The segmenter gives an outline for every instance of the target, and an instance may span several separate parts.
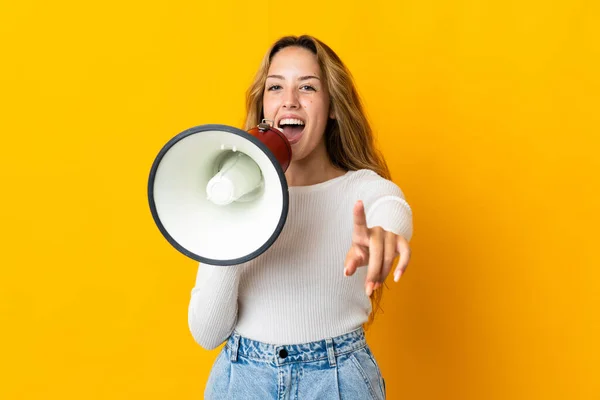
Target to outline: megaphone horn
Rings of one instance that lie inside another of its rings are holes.
[[[148,200],[153,218],[160,231],[172,246],[188,257],[200,262],[215,265],[236,265],[253,259],[268,249],[281,233],[287,217],[289,200],[287,182],[284,174],[291,161],[291,146],[283,133],[264,120],[259,125],[247,131],[225,125],[212,124],[196,126],[178,134],[163,146],[152,164],[148,184]]]

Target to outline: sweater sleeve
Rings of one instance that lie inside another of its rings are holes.
[[[362,184],[359,198],[363,201],[368,228],[379,226],[386,230],[402,236],[408,241],[412,239],[413,229],[412,210],[400,188],[390,180],[386,180],[375,173],[371,171],[365,178]]]
[[[237,321],[238,303],[238,290],[241,270],[241,266],[216,266],[205,264],[200,264],[198,270],[195,287],[191,290],[191,297],[188,312],[188,325],[194,340],[204,348],[209,350],[217,347],[229,337],[233,330]]]

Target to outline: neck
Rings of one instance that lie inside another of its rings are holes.
[[[346,171],[333,165],[330,160],[323,142],[323,145],[314,150],[310,155],[300,160],[295,160],[291,162],[285,174],[288,186],[306,186],[318,184],[343,175],[347,172]]]

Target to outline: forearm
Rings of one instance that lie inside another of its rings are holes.
[[[192,291],[188,312],[188,322],[190,330],[196,342],[206,349],[214,349],[227,339],[233,330],[237,319],[237,303],[240,274],[240,266],[215,266],[202,264],[199,267],[195,286]]]
[[[370,228],[377,226],[381,227],[385,230],[404,237],[409,242],[413,233],[413,217],[411,208],[406,200],[402,191],[397,185],[390,181],[382,178],[374,176],[365,183],[362,189],[360,197],[364,204],[367,226]]]
[[[413,234],[412,212],[409,205],[403,198],[395,196],[386,196],[377,200],[371,205],[366,213],[367,226],[371,228],[375,226],[380,226],[385,230],[404,237],[409,242]]]

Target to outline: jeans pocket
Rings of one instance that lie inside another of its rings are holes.
[[[386,397],[386,388],[385,381],[382,375],[381,370],[373,354],[368,346],[367,345],[366,350],[374,365],[376,366],[378,375],[379,375],[381,388],[383,395],[384,400]]]
[[[362,349],[355,351],[350,354],[350,358],[360,373],[369,389],[373,399],[385,399],[385,391],[382,377],[378,366],[369,350],[366,348],[362,348]]]
[[[224,346],[216,358],[211,369],[204,391],[205,399],[222,399],[223,393],[227,393],[230,375],[230,355],[228,347]]]

